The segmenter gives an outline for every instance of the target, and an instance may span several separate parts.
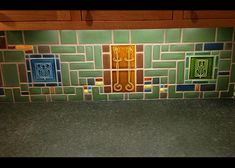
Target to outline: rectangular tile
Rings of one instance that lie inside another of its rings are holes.
[[[17,69],[16,64],[3,64],[1,65],[3,78],[5,85],[3,86],[10,87],[15,87],[19,86],[19,82]]]
[[[219,92],[215,91],[211,91],[213,92],[204,92],[204,98],[218,98],[219,96]]]
[[[184,62],[178,62],[177,75],[177,84],[181,84],[184,83]]]
[[[6,31],[6,35],[8,44],[23,44],[23,42],[22,31]]]
[[[24,31],[24,34],[25,44],[57,44],[59,43],[58,32],[57,30],[31,30],[27,31]]]
[[[13,100],[12,89],[4,89],[5,95],[4,97],[0,97],[0,102],[13,102]]]
[[[169,70],[169,83],[171,84],[175,84],[176,82],[176,70]]]
[[[68,95],[68,100],[71,101],[82,101],[83,99],[83,89],[81,88],[76,88],[75,91],[76,95]]]
[[[217,41],[232,41],[233,29],[234,28],[218,28],[217,35]]]
[[[103,101],[101,100],[106,101],[107,99],[107,95],[101,95],[99,92],[99,88],[97,87],[92,87],[92,91],[93,99],[99,101]]]
[[[76,49],[75,46],[51,46],[51,52],[56,53],[76,53]]]
[[[94,64],[89,62],[84,62],[80,63],[70,63],[70,69],[72,70],[87,69],[94,69]]]
[[[230,81],[231,82],[235,82],[235,64],[232,64],[231,72]]]
[[[137,70],[137,84],[143,84],[143,70]]]
[[[220,54],[220,58],[226,59],[227,58],[231,58],[232,52],[230,51],[221,51]]]
[[[143,99],[143,93],[130,93],[129,95],[129,99]]]
[[[50,53],[50,47],[48,46],[38,46],[38,52],[41,53]]]
[[[68,64],[61,63],[63,64],[61,64],[62,82],[64,86],[66,86],[70,85],[70,84],[69,69]]]
[[[53,103],[54,102],[67,101],[67,95],[51,95]]]
[[[215,41],[215,32],[216,32],[215,28],[184,28],[183,31],[183,42],[211,42]]]
[[[171,98],[183,98],[183,93],[176,93],[175,91],[175,87],[177,86],[171,85],[168,87],[168,97]]]
[[[25,64],[18,64],[18,68],[20,80],[20,82],[27,82],[26,69]]]
[[[110,69],[110,54],[103,54],[103,68],[106,69]]]
[[[97,44],[112,43],[112,31],[110,30],[78,30],[77,33],[78,31],[78,35],[79,43],[82,44]]]
[[[173,45],[174,44],[170,45],[170,51],[193,51],[194,49],[194,44],[175,44]]]
[[[159,60],[160,58],[160,45],[154,45],[153,48],[153,60]]]
[[[199,98],[199,92],[185,92],[184,94],[184,98]]]
[[[139,68],[143,68],[143,54],[141,53],[137,53],[136,56],[136,67]]]
[[[159,62],[153,62],[153,68],[176,68],[176,62],[170,61],[163,61]]]
[[[215,86],[217,85],[213,84],[201,84],[200,89],[201,87],[201,91],[215,91]]]
[[[38,96],[40,95],[33,95],[35,96],[31,96],[31,101],[34,102],[46,102],[46,96],[42,95]]]
[[[60,57],[61,62],[76,62],[85,61],[85,56],[83,55],[68,55],[62,54]]]
[[[109,94],[109,100],[123,100],[123,96],[125,95],[121,94]]]
[[[164,38],[164,30],[162,29],[144,29],[140,30],[131,30],[131,43],[154,43],[163,42]]]
[[[225,44],[221,43],[205,43],[204,46],[204,50],[223,50],[223,45]]]
[[[183,60],[185,58],[185,54],[183,53],[162,53],[161,55],[161,59],[164,60]]]
[[[110,71],[104,71],[104,84],[106,85],[110,85],[111,83],[111,75]]]
[[[219,65],[219,71],[229,71],[230,70],[231,60],[220,60]]]
[[[114,39],[114,43],[129,43],[129,31],[127,30],[114,30],[113,33]]]
[[[165,30],[166,32],[166,42],[170,42],[168,43],[175,42],[180,42],[181,38],[181,29],[167,29]]]
[[[23,51],[4,51],[4,56],[5,62],[24,62],[25,60]]]
[[[143,52],[143,45],[136,45],[136,52]]]
[[[153,86],[152,90],[152,94],[145,94],[145,99],[158,99],[159,97],[159,86]]]
[[[144,75],[149,77],[150,76],[167,76],[168,74],[168,70],[145,70],[145,71]]]
[[[222,77],[218,77],[217,90],[227,90],[228,88],[229,81],[229,77],[224,77],[220,76]]]
[[[101,46],[94,46],[94,54],[95,64],[95,68],[100,69],[102,68],[102,59],[101,50]]]
[[[6,49],[7,48],[6,43],[6,38],[4,37],[0,37],[0,49]]]
[[[76,31],[74,30],[60,30],[60,34],[61,44],[77,44]]]
[[[1,88],[4,84],[3,83],[2,77],[1,64],[0,65],[0,86]]]
[[[21,96],[20,89],[14,88],[13,91],[15,102],[29,102],[29,97],[27,96]]]
[[[195,89],[195,85],[176,85],[176,91],[194,91]]]
[[[102,71],[79,71],[79,76],[82,77],[102,77]]]
[[[145,62],[144,67],[145,68],[151,68],[152,56],[152,46],[148,45],[144,47],[144,64]]]
[[[77,86],[78,84],[78,74],[77,73],[79,72],[74,71],[70,71],[71,85],[75,86],[73,85]]]

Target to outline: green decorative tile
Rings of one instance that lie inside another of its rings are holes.
[[[28,84],[21,84],[20,87],[21,91],[28,91],[29,90],[28,85]]]
[[[99,88],[97,87],[92,87],[92,90],[93,100],[99,100],[97,101],[107,100],[107,95],[101,95],[99,92]]]
[[[217,41],[232,41],[233,29],[234,28],[218,28],[217,35]]]
[[[194,49],[194,44],[175,44],[173,45],[174,44],[170,45],[170,51],[193,51]]]
[[[50,92],[49,88],[42,88],[42,94],[49,94]]]
[[[75,92],[75,88],[73,87],[64,87],[64,93],[67,94],[74,94]]]
[[[169,84],[175,84],[176,82],[176,70],[169,70]]]
[[[158,99],[159,97],[159,86],[153,86],[152,90],[152,94],[145,94],[145,99]]]
[[[187,69],[189,66],[189,57],[186,57],[186,64],[185,65]]]
[[[208,52],[195,52],[194,55],[210,55],[212,53]]]
[[[168,70],[145,70],[144,76],[145,75],[146,77],[159,76],[167,76],[168,74]]]
[[[184,62],[178,62],[177,75],[177,84],[183,84],[184,82]]]
[[[67,101],[67,95],[51,95],[53,103],[54,102],[57,102],[60,101],[58,102],[63,101]]]
[[[184,94],[184,98],[199,98],[199,92],[185,92]]]
[[[6,32],[7,42],[9,44],[24,44],[23,41],[22,31],[8,31]]]
[[[115,30],[113,31],[114,37],[114,43],[129,43],[129,31],[127,30]]]
[[[161,51],[164,52],[169,51],[169,45],[162,45],[161,47]]]
[[[76,49],[75,46],[51,46],[51,52],[54,53],[76,53]]]
[[[46,102],[46,96],[42,95],[34,95],[32,96],[31,97],[31,101],[34,102]]]
[[[55,90],[56,94],[63,94],[63,91],[61,87],[56,87]]]
[[[82,101],[83,99],[83,89],[81,88],[76,88],[75,91],[76,91],[76,95],[68,95],[68,100],[71,101]]]
[[[41,88],[31,88],[29,89],[30,93],[31,94],[41,94]]]
[[[24,31],[25,44],[57,44],[59,43],[58,32],[57,30],[31,30],[33,31],[29,30],[31,31]]]
[[[82,85],[86,85],[87,83],[86,79],[79,79],[79,84]]]
[[[190,62],[190,70],[189,79],[210,79],[212,78],[213,62],[213,57],[191,57]]]
[[[123,100],[123,96],[125,95],[121,94],[109,94],[109,100]]]
[[[61,71],[62,75],[62,82],[64,86],[66,86],[70,85],[69,70],[68,64],[62,63],[61,64],[61,69],[62,73]]]
[[[161,55],[161,59],[164,60],[183,60],[185,58],[185,54],[183,53],[162,53]]]
[[[77,48],[77,52],[80,53],[84,53],[85,51],[85,47],[83,46],[78,46]]]
[[[157,45],[153,46],[153,60],[159,60],[160,58],[160,45]]]
[[[76,86],[78,85],[78,72],[76,71],[70,71],[71,83],[71,85]]]
[[[235,64],[232,64],[231,74],[230,78],[230,82],[235,82]]]
[[[203,47],[203,44],[195,44],[195,50],[198,51],[202,51]]]
[[[144,67],[147,68],[151,68],[152,56],[152,46],[148,45],[144,47],[144,64],[145,62]]]
[[[162,61],[160,62],[154,62],[153,64],[153,68],[176,68],[176,62],[174,61]]]
[[[220,54],[220,58],[225,58],[223,59],[230,58],[231,58],[232,52],[230,51],[221,51]]]
[[[62,30],[60,31],[61,43],[64,44],[77,44],[76,31],[74,30]]]
[[[168,43],[175,42],[180,42],[181,38],[181,29],[166,29],[166,42],[170,42]]]
[[[229,87],[228,92],[221,92],[221,93],[220,97],[223,98],[229,98],[233,97],[234,88],[234,84],[230,84]]]
[[[0,96],[0,102],[13,102],[14,100],[13,101],[12,89],[4,89],[5,96]]]
[[[168,82],[168,77],[161,77],[160,82],[162,84],[167,84]]]
[[[215,58],[215,65],[213,66],[218,67],[219,57],[217,55]]]
[[[185,70],[185,80],[188,80],[189,79],[188,75],[188,71],[190,70],[186,69]]]
[[[204,98],[218,98],[219,96],[219,92],[215,91],[217,92],[212,91],[214,92],[204,92]]]
[[[112,43],[112,31],[110,30],[78,30],[79,43],[82,44],[97,44]]]
[[[183,31],[183,42],[214,42],[215,40],[215,28],[184,28]]]
[[[89,61],[93,61],[94,57],[93,59],[93,47],[91,46],[87,46],[85,47],[86,49],[86,60]]]
[[[61,55],[60,58],[61,62],[76,62],[85,61],[85,56],[83,55]]]
[[[72,70],[87,69],[94,69],[94,63],[89,62],[85,62],[83,63],[71,63],[70,66],[71,71]]]
[[[140,30],[131,30],[131,43],[154,43],[163,42],[164,38],[164,30],[162,29],[144,29]]]
[[[5,84],[6,87],[17,87],[19,86],[19,82],[17,69],[16,64],[2,64],[1,66],[2,70],[3,80]]]
[[[231,60],[220,60],[219,65],[219,71],[229,71],[230,70]]]
[[[4,51],[4,56],[5,62],[25,62],[24,52],[22,51]]]
[[[171,98],[183,98],[183,93],[176,93],[175,90],[175,85],[171,85],[169,86],[168,87],[168,97]]]
[[[143,99],[143,93],[130,93],[129,95],[129,99]]]
[[[0,52],[0,62],[4,62],[3,56],[3,52],[1,50]]]
[[[29,102],[29,96],[21,96],[20,89],[14,88],[13,91],[15,102]]]
[[[217,90],[227,90],[228,89],[229,77],[224,77],[220,76],[222,77],[218,77]]]
[[[79,76],[82,77],[102,77],[102,71],[79,71]]]
[[[101,69],[102,67],[102,62],[101,47],[99,46],[94,46],[94,51],[95,65],[96,70],[97,69]]]

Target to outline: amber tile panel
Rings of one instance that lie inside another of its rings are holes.
[[[103,54],[103,68],[106,69],[110,69],[110,54]]]
[[[6,49],[7,48],[6,43],[5,37],[0,37],[0,49]]]
[[[129,82],[128,79],[128,71],[119,71],[119,74],[117,71],[113,71],[112,74],[112,78],[113,92],[135,92],[136,88],[135,90],[135,71],[129,71],[130,75]],[[129,85],[130,86],[129,89],[125,88]]]
[[[139,52],[143,52],[143,45],[136,45],[136,51]]]
[[[103,45],[102,48],[103,52],[109,52],[110,51],[109,47],[110,49],[109,45]]]
[[[28,50],[24,52],[27,54],[32,54],[34,52],[32,50]]]
[[[143,86],[137,86],[136,89],[137,92],[143,92]]]
[[[111,86],[105,86],[104,88],[104,92],[107,93],[111,93]]]
[[[110,71],[104,71],[104,85],[111,85],[111,75]]]
[[[137,84],[143,84],[143,70],[137,70]]]
[[[200,91],[200,86],[201,85],[197,84],[195,86],[195,91]]]
[[[143,68],[143,54],[142,53],[138,53],[136,56],[136,64],[137,68]]]
[[[26,69],[25,64],[19,64],[18,66],[19,70],[20,82],[27,82],[26,71]]]

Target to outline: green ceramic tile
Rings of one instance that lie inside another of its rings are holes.
[[[3,53],[4,52],[0,51],[0,62],[4,62],[3,59],[4,61],[3,57]]]
[[[76,49],[75,46],[51,46],[51,52],[54,53],[76,53]]]
[[[233,53],[232,58],[232,62],[235,63],[235,43],[233,46]]]
[[[17,68],[16,64],[2,64],[1,66],[2,70],[3,80],[5,84],[6,87],[17,87],[19,86],[19,82]]]
[[[167,84],[168,82],[168,77],[161,77],[160,82],[162,84]]]
[[[169,51],[169,45],[162,45],[161,47],[161,51],[164,52]]]
[[[219,65],[219,71],[229,71],[230,69],[231,60],[220,60]]]
[[[112,31],[110,30],[78,30],[78,35],[79,43],[82,44],[97,44],[112,43]]]
[[[131,43],[154,43],[163,42],[164,38],[164,30],[162,29],[144,29],[140,30],[131,30]]]
[[[79,79],[79,84],[82,85],[86,85],[87,83],[86,79]]]
[[[170,42],[168,43],[173,42],[180,42],[181,38],[181,29],[166,29],[166,42]]]
[[[99,101],[103,100],[107,100],[107,95],[101,95],[99,92],[99,88],[97,87],[92,87],[92,90],[93,100],[98,100]]]
[[[4,51],[4,56],[5,62],[25,62],[24,53],[23,51]]]
[[[52,99],[53,102],[62,101],[67,101],[67,95],[51,95]]]
[[[85,62],[83,63],[71,63],[70,66],[71,71],[72,70],[87,69],[94,69],[94,63],[89,62]]]
[[[79,72],[75,71],[70,71],[71,83],[71,85],[75,86],[73,85],[77,86],[78,84],[78,74],[77,73]]]
[[[28,84],[21,84],[20,87],[21,91],[28,91],[29,90],[28,85]]]
[[[61,62],[76,62],[85,61],[85,56],[83,55],[61,55],[60,58]]]
[[[173,45],[174,44],[170,45],[170,51],[193,51],[194,49],[194,44],[175,44]]]
[[[30,93],[31,94],[41,94],[41,88],[31,88],[29,89]]]
[[[175,84],[176,82],[176,70],[169,70],[169,84]]]
[[[185,70],[185,80],[188,80],[189,79],[188,72],[190,70],[186,69]]]
[[[129,95],[129,99],[143,99],[143,93],[130,93]]]
[[[209,80],[209,83],[216,83],[218,81],[216,80]]]
[[[215,91],[217,92],[212,91],[214,92],[204,92],[204,98],[218,98],[219,94],[219,92]]]
[[[42,95],[34,95],[32,96],[31,97],[31,101],[34,102],[46,102],[46,96]]]
[[[113,31],[114,37],[114,43],[129,43],[129,31],[127,30],[115,30]]]
[[[221,53],[218,51],[213,51],[212,50],[211,55],[219,55]]]
[[[217,90],[227,90],[228,89],[229,77],[224,77],[220,76],[222,77],[218,77]]]
[[[215,65],[213,66],[218,67],[219,57],[217,55],[215,58]]]
[[[212,53],[208,52],[195,52],[195,55],[210,55]]]
[[[61,43],[64,44],[77,44],[76,33],[76,31],[74,30],[61,30],[60,33]]]
[[[164,60],[183,60],[185,58],[185,54],[183,53],[162,53],[161,55],[161,59]]]
[[[73,87],[64,87],[64,93],[67,94],[74,94],[75,92],[75,88]]]
[[[57,30],[31,30],[29,31],[24,31],[25,44],[57,44],[59,43],[58,32]]]
[[[234,84],[230,84],[229,87],[228,92],[221,92],[221,93],[220,97],[223,98],[227,98],[231,97],[229,98],[233,97],[234,88]]]
[[[42,94],[49,94],[50,92],[49,88],[42,88]]]
[[[86,49],[86,60],[89,61],[93,61],[94,57],[93,59],[93,47],[91,46],[87,46],[85,47]]]
[[[148,45],[144,47],[144,64],[145,62],[144,67],[147,68],[151,68],[152,56],[152,46]]]
[[[152,90],[152,94],[145,94],[145,99],[158,99],[159,97],[159,86],[153,86]]]
[[[187,82],[185,79],[185,84],[193,83],[192,82],[191,80],[187,80]]]
[[[146,77],[157,76],[167,76],[168,74],[168,70],[145,70],[144,76],[145,75]]]
[[[102,71],[79,71],[79,76],[82,77],[102,77]]]
[[[55,90],[56,94],[63,94],[63,91],[61,87],[56,87]]]
[[[6,32],[7,42],[9,44],[24,44],[23,41],[22,31],[8,31]]]
[[[173,85],[169,85],[171,86],[168,86],[168,97],[171,98],[183,98],[183,93],[176,93],[175,91],[175,87],[177,86]]]
[[[61,64],[61,69],[62,73],[61,71],[62,78],[62,82],[64,86],[66,86],[70,85],[69,70],[68,64],[62,63]]]
[[[234,28],[218,28],[217,35],[217,41],[232,41],[233,29]]]
[[[101,69],[102,67],[102,62],[101,47],[99,46],[94,46],[94,52],[95,66],[96,69]]]
[[[29,102],[29,96],[21,96],[20,89],[14,88],[13,91],[15,102]]]
[[[75,91],[76,91],[76,95],[68,95],[68,100],[71,101],[82,101],[83,99],[83,89],[81,88],[76,88]]]
[[[195,50],[198,51],[202,51],[203,47],[203,44],[195,44]]]
[[[78,46],[77,48],[77,52],[80,53],[84,53],[85,51],[85,47],[83,46]]]
[[[215,40],[215,28],[184,28],[183,31],[183,42],[214,42]]]
[[[184,62],[178,62],[177,75],[177,84],[183,84],[184,82]]]
[[[226,58],[224,59],[228,58],[232,58],[231,57],[232,52],[230,51],[221,51],[220,54],[220,58]]]
[[[199,98],[199,92],[185,92],[184,94],[184,98]]]
[[[157,45],[153,46],[153,60],[159,60],[160,58],[160,45]]]
[[[160,62],[154,62],[153,64],[153,68],[176,68],[176,62],[172,61],[162,61]]]
[[[235,82],[235,64],[232,64],[231,74],[230,79],[231,81],[229,82]]]
[[[186,57],[186,60],[185,65],[187,69],[189,66],[189,57]]]
[[[109,94],[109,100],[123,100],[123,96],[125,95],[121,94]]]
[[[12,89],[4,89],[5,96],[1,97],[3,96],[0,97],[0,102],[13,102],[13,100]]]

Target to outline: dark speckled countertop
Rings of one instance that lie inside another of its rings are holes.
[[[16,104],[0,104],[0,156],[95,156],[180,156],[188,156],[192,157],[197,156],[235,156],[235,101],[230,99],[226,100],[173,100],[151,101],[131,101],[109,102],[80,102],[36,104],[37,103],[27,104],[22,103]]]

